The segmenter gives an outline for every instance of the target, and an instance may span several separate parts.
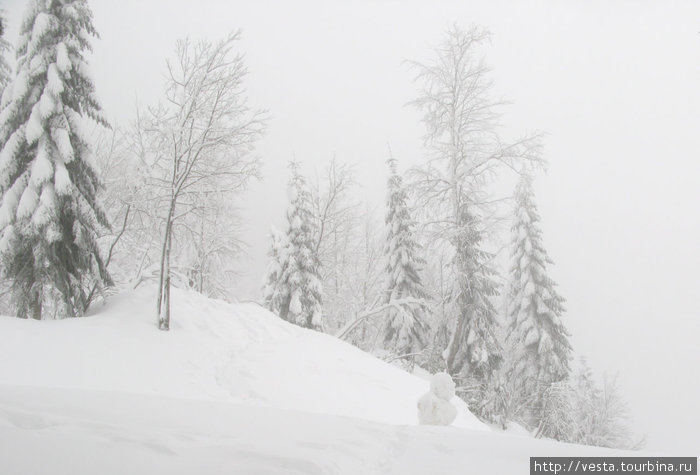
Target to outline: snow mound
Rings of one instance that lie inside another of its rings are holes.
[[[106,306],[98,308],[85,318],[42,322],[0,316],[0,385],[110,391],[223,402],[232,402],[290,410],[353,417],[386,424],[416,425],[416,401],[428,388],[425,380],[407,373],[331,336],[291,325],[255,304],[232,304],[207,298],[197,293],[173,289],[171,332],[161,332],[155,326],[155,288],[140,288],[113,297]],[[455,426],[480,430],[489,430],[469,412],[465,403],[456,398],[451,402],[457,406]]]

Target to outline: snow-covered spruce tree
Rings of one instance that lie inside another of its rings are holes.
[[[282,276],[288,265],[286,236],[273,226],[271,230],[271,244],[268,253],[269,258],[263,291],[263,303],[266,308],[272,312],[279,315],[282,307],[285,301],[289,301],[289,291],[287,287],[281,280]]]
[[[12,72],[7,60],[7,55],[11,48],[10,43],[5,39],[6,33],[6,21],[4,17],[4,11],[0,8],[0,110],[4,101],[2,100],[3,94],[10,80]],[[10,305],[9,299],[4,297],[9,295],[9,289],[6,281],[0,278],[0,314],[11,314],[13,310]]]
[[[388,162],[390,173],[388,184],[386,223],[387,233],[385,249],[386,269],[386,284],[385,303],[407,299],[421,300],[428,296],[422,284],[419,273],[421,266],[426,262],[419,256],[420,246],[414,235],[414,223],[411,217],[407,201],[408,197],[402,179],[397,170],[396,160],[392,157]],[[392,351],[399,355],[413,354],[421,350],[426,346],[430,328],[426,322],[425,307],[422,303],[389,309],[383,331],[384,348]]]
[[[7,89],[0,119],[0,190],[2,197],[0,208],[0,250],[4,276],[10,280],[18,316],[40,319],[43,311],[50,311],[58,317],[83,315],[86,303],[86,286],[96,282],[110,284],[110,279],[98,250],[96,229],[108,225],[106,216],[96,198],[98,183],[96,172],[91,164],[89,143],[80,132],[81,121],[87,116],[106,126],[97,102],[85,59],[85,52],[90,50],[89,39],[98,36],[92,24],[92,15],[86,0],[34,0],[30,4],[21,28],[18,44],[16,73]]]
[[[549,385],[566,378],[570,373],[569,363],[572,349],[568,340],[568,333],[561,320],[564,300],[556,291],[556,285],[547,274],[547,265],[552,263],[543,246],[538,214],[535,202],[531,176],[524,174],[518,184],[515,196],[515,223],[512,229],[512,252],[509,288],[509,338],[513,351],[512,376],[518,384],[522,397],[533,401],[532,425],[542,417],[541,408],[543,395]]]
[[[491,300],[498,292],[494,271],[489,264],[493,256],[482,249],[482,233],[478,228],[478,221],[464,206],[458,218],[459,227],[453,239],[455,250],[453,263],[456,273],[457,295],[453,304],[457,316],[455,326],[448,346],[444,353],[446,364],[449,372],[461,377],[465,391],[463,395],[474,411],[481,416],[490,419],[492,409],[486,400],[493,377],[502,360],[501,350],[496,333],[498,325],[497,312]]]
[[[314,218],[312,213],[310,196],[305,179],[300,173],[298,163],[290,162],[291,179],[289,185],[289,206],[287,212],[288,227],[286,234],[286,246],[278,251],[286,257],[285,265],[281,266],[278,284],[280,290],[279,301],[274,303],[274,307],[279,306],[279,316],[288,321],[307,328],[322,329],[322,288],[319,259],[315,247]]]
[[[2,103],[1,99],[4,91],[11,78],[11,69],[7,61],[6,55],[11,49],[11,45],[5,38],[5,27],[6,21],[2,15],[2,11],[0,9],[0,103]]]

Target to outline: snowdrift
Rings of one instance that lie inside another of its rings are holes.
[[[0,316],[0,471],[3,475],[182,474],[458,474],[462,473],[501,474],[527,472],[530,456],[599,456],[621,454],[610,450],[564,444],[493,432],[473,417],[460,399],[451,399],[458,408],[457,427],[418,426],[416,402],[428,389],[429,382],[406,373],[332,337],[290,325],[254,304],[232,305],[175,289],[171,331],[167,333],[156,330],[153,289],[141,289],[114,297],[107,306],[82,319],[37,322]]]
[[[405,372],[331,336],[293,326],[254,304],[231,304],[207,298],[197,293],[173,289],[171,332],[160,332],[155,325],[155,289],[141,288],[112,297],[106,306],[94,310],[85,318],[40,322],[0,316],[0,384],[49,388],[82,389],[148,394],[179,398],[241,403],[292,410],[354,417],[381,423],[417,425],[417,399],[428,390],[428,382]],[[462,400],[452,398],[459,411],[455,426],[479,430],[489,430],[469,412]]]

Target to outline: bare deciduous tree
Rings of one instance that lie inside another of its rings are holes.
[[[343,233],[347,227],[351,225],[352,218],[356,212],[358,204],[350,198],[350,193],[356,185],[352,167],[338,162],[334,155],[323,176],[317,179],[311,188],[311,196],[313,211],[317,222],[316,226],[317,230],[315,244],[316,251],[324,262],[325,267],[329,267],[327,261],[332,258],[338,235]]]
[[[347,288],[344,278],[346,268],[352,260],[349,256],[350,248],[354,245],[350,235],[359,224],[358,211],[359,204],[351,195],[356,186],[352,167],[338,162],[334,155],[321,177],[316,178],[311,187],[311,204],[316,223],[315,247],[321,263],[321,276],[323,280],[325,326],[333,329],[341,325],[344,320],[337,310],[350,304],[343,296]]]
[[[203,217],[217,209],[221,198],[244,188],[249,180],[258,174],[258,161],[252,154],[253,145],[265,130],[265,112],[249,110],[243,80],[247,72],[241,54],[233,54],[234,43],[240,38],[240,32],[235,32],[219,42],[202,41],[195,43],[185,40],[177,41],[175,59],[168,62],[166,102],[150,109],[147,119],[142,123],[146,158],[152,172],[153,182],[159,191],[153,203],[162,213],[162,235],[159,270],[158,325],[161,330],[169,330],[170,319],[171,251],[178,234],[186,231],[196,236],[198,227],[211,225]]]

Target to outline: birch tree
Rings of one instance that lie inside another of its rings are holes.
[[[254,143],[264,133],[265,122],[264,111],[252,111],[248,105],[243,82],[247,71],[241,54],[234,54],[234,45],[240,38],[240,32],[234,32],[222,40],[214,43],[205,40],[193,43],[186,39],[177,42],[174,59],[167,61],[166,102],[150,109],[148,116],[142,125],[144,129],[145,155],[153,174],[153,181],[159,192],[156,196],[156,203],[162,214],[162,234],[159,269],[159,288],[157,305],[158,325],[161,330],[168,330],[170,325],[171,258],[174,242],[182,237],[186,229],[192,232],[192,216],[205,216],[211,209],[217,209],[216,198],[234,193],[244,188],[250,179],[258,175],[258,161],[252,153]],[[212,226],[204,221],[203,226]]]
[[[503,101],[493,99],[493,85],[486,62],[479,56],[479,47],[489,39],[489,32],[476,27],[466,30],[453,27],[447,31],[444,41],[435,49],[431,62],[411,62],[417,72],[418,96],[412,103],[421,113],[426,132],[424,139],[427,152],[425,162],[412,171],[418,206],[426,210],[425,220],[434,237],[450,249],[452,254],[451,267],[453,286],[451,298],[452,331],[444,356],[449,374],[476,388],[475,404],[481,397],[479,393],[503,358],[496,336],[496,312],[491,300],[497,293],[496,276],[485,241],[487,234],[489,203],[493,201],[490,186],[503,168],[516,169],[520,161],[539,161],[539,142],[536,136],[528,136],[512,142],[505,141],[501,136],[500,118]]]
[[[334,156],[320,177],[310,183],[311,203],[316,224],[315,249],[321,264],[320,270],[323,283],[324,327],[328,330],[337,329],[345,323],[355,303],[354,297],[349,291],[350,266],[357,262],[351,257],[358,242],[352,237],[361,225],[358,215],[359,204],[352,195],[357,187],[352,167],[339,162]]]

